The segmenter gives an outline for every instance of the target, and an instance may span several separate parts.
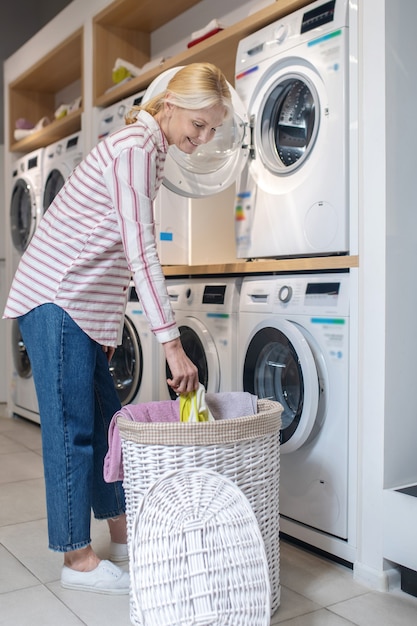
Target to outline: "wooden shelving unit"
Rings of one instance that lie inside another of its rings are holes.
[[[9,85],[9,108],[10,112],[9,127],[9,143],[11,152],[26,152],[47,145],[81,129],[81,122],[82,108],[56,121],[54,115],[56,108],[55,98],[57,93],[78,80],[83,84],[83,29],[79,29],[61,44]],[[50,124],[19,141],[14,140],[15,121],[20,118],[25,118],[36,124],[42,117],[47,117],[51,120]]]

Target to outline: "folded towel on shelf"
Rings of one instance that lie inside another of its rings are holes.
[[[191,35],[191,39],[187,46],[189,48],[198,43],[224,29],[224,25],[220,23],[218,19],[214,18],[207,25],[201,29],[192,33]]]
[[[125,405],[119,411],[115,413],[110,423],[108,437],[109,448],[104,460],[103,474],[105,482],[114,482],[119,480],[123,480],[123,471],[121,445],[119,430],[117,426],[117,420],[119,416],[132,421],[141,422],[179,422],[179,401],[168,400],[166,401],[155,401],[146,403],[132,404]]]
[[[14,130],[14,139],[17,141],[21,140],[37,131],[41,130],[41,129],[50,124],[50,119],[45,116],[40,119],[36,125],[32,128],[25,128],[19,127]]]
[[[217,393],[206,393],[205,399],[208,407],[215,420],[221,420],[253,415],[257,413],[257,404],[258,396],[252,394],[248,392],[221,392]]]

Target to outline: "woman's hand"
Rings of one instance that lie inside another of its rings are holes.
[[[115,348],[108,346],[104,346],[103,344],[102,348],[104,352],[105,352],[107,357],[107,358],[109,364],[115,352]]]
[[[178,394],[188,393],[197,389],[199,384],[197,367],[195,366],[185,353],[179,338],[163,344],[166,359],[171,371],[171,378],[167,380],[168,385]]]

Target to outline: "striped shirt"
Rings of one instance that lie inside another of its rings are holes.
[[[44,303],[54,303],[64,309],[89,336],[100,344],[115,347],[120,341],[129,282],[132,277],[151,329],[161,343],[174,339],[179,335],[165,285],[165,280],[157,253],[153,212],[153,202],[162,181],[164,164],[168,147],[167,141],[155,119],[145,111],[141,111],[135,124],[126,126],[100,142],[76,168],[43,217],[19,263],[5,308],[4,317],[15,318]]]

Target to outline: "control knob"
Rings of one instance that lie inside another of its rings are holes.
[[[278,294],[278,298],[280,302],[287,303],[291,300],[293,292],[292,287],[287,285],[283,285],[279,290]]]
[[[274,30],[273,37],[274,35],[274,40],[279,44],[284,43],[282,42],[286,39],[288,32],[288,25],[284,24],[279,24]]]

